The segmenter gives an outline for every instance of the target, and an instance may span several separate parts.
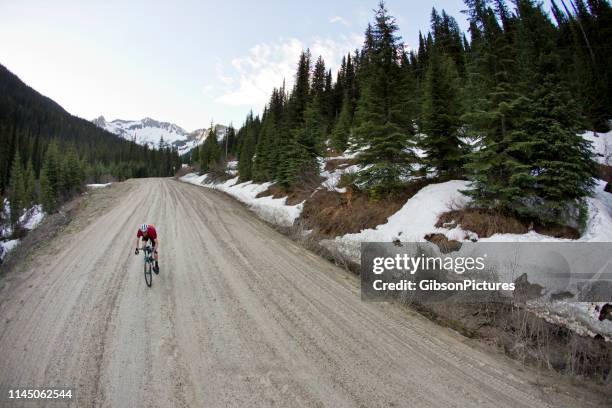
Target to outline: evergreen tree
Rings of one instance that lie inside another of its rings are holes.
[[[421,142],[422,147],[426,154],[424,161],[429,170],[435,170],[439,178],[446,179],[460,177],[463,158],[462,144],[459,138],[459,130],[461,126],[460,116],[461,112],[458,77],[453,60],[436,49],[430,56],[429,66],[424,87],[422,115],[422,132],[424,136]]]
[[[254,157],[258,139],[260,121],[258,117],[253,118],[252,112],[250,113],[245,124],[239,133],[243,133],[240,150],[239,159],[239,165],[238,167],[240,180],[243,181],[252,180],[252,175],[253,157]]]
[[[279,178],[280,185],[285,188],[289,188],[293,186],[299,181],[305,181],[318,176],[318,163],[317,158],[320,156],[324,131],[324,125],[321,113],[320,98],[316,96],[308,106],[305,112],[305,119],[303,127],[295,131],[295,136],[291,139],[287,150],[284,155],[285,159],[281,166]]]
[[[11,169],[11,177],[8,190],[8,197],[10,209],[10,220],[13,227],[17,227],[19,219],[23,214],[23,210],[27,203],[24,175],[19,152],[20,151],[16,150]]]
[[[57,207],[60,194],[60,190],[62,186],[61,161],[59,154],[58,144],[53,140],[49,145],[46,152],[42,167],[40,179],[40,184],[41,202],[46,212],[51,213],[55,211]]]
[[[43,161],[43,167],[41,171],[39,183],[40,187],[40,193],[39,195],[41,203],[45,212],[50,213],[55,211],[57,203],[56,197],[51,185],[48,175],[48,168],[46,168]],[[104,174],[99,164],[97,168],[98,171],[94,179],[97,182],[101,181],[101,175]]]
[[[80,191],[84,180],[81,165],[76,151],[73,147],[69,148],[63,161],[63,177],[65,185],[64,188],[66,194],[69,194]]]
[[[347,91],[344,96],[342,106],[338,119],[331,136],[331,145],[340,152],[345,150],[351,134],[352,117],[351,110],[351,102]]]
[[[33,204],[37,202],[35,187],[35,176],[32,161],[31,159],[27,161],[24,176],[24,180],[25,202],[25,206],[29,208]]]
[[[570,95],[560,79],[561,62],[554,49],[554,30],[540,6],[529,0],[519,0],[518,5],[518,15],[514,47],[517,57],[517,73],[520,80],[510,83],[508,72],[498,67],[495,77],[497,83],[482,105],[483,110],[471,112],[465,117],[473,127],[483,132],[482,147],[474,156],[469,167],[472,172],[472,190],[465,192],[473,198],[476,205],[495,209],[547,223],[565,223],[577,220],[576,209],[584,210],[583,198],[591,193],[595,169],[586,140],[578,136],[579,112]]]
[[[397,93],[400,76],[398,45],[399,38],[396,34],[398,29],[394,18],[388,14],[385,5],[381,2],[377,11],[375,27],[366,32],[366,44],[370,43],[363,63],[367,64],[367,72],[363,80],[363,85],[355,117],[355,137],[362,149],[358,157],[359,163],[364,167],[358,174],[357,183],[367,189],[375,198],[383,193],[391,191],[399,186],[402,178],[411,173],[411,163],[416,159],[411,149],[414,143],[410,129],[400,126],[411,121]]]

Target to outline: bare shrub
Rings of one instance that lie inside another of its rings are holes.
[[[612,183],[612,166],[608,165],[600,164],[599,167],[599,172],[600,178],[608,183]]]
[[[419,180],[406,185],[394,195],[383,197],[377,201],[371,200],[367,193],[353,188],[350,184],[346,187],[347,191],[343,193],[322,189],[315,191],[311,199],[306,201],[301,217],[311,229],[317,229],[324,237],[330,237],[359,232],[364,229],[371,228],[386,222],[388,218],[402,207],[406,201],[429,182],[425,180]]]
[[[177,178],[179,178],[185,176],[185,175],[193,172],[193,168],[189,166],[184,166],[186,167],[180,167],[176,173],[174,177]]]

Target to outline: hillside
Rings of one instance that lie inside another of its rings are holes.
[[[89,121],[72,115],[51,99],[41,94],[27,85],[0,63],[0,194],[4,193],[10,178],[10,168],[17,149],[24,164],[31,159],[36,177],[40,172],[45,151],[51,140],[55,140],[65,147],[69,146],[74,147],[80,158],[91,165],[98,164],[108,167],[105,171],[116,172],[112,167],[128,166],[128,162],[145,161],[147,156],[156,153],[105,130],[101,129]],[[167,175],[166,170],[148,169],[152,175]],[[121,176],[117,172],[114,176]]]

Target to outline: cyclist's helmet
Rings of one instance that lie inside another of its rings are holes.
[[[147,232],[148,228],[148,224],[142,224],[140,227],[140,231],[143,233]]]

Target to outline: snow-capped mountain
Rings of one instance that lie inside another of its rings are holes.
[[[210,134],[210,127],[205,129],[198,129],[190,133],[185,140],[180,142],[176,142],[175,144],[179,149],[179,153],[182,154],[187,152],[193,148],[203,143]],[[220,142],[226,137],[228,129],[225,125],[218,124],[214,126],[218,142]]]
[[[198,129],[192,132],[189,132],[175,124],[167,122],[161,122],[147,117],[140,120],[128,120],[116,119],[108,122],[103,115],[91,121],[97,126],[122,137],[129,140],[133,140],[137,143],[142,145],[157,146],[162,136],[165,142],[177,147],[180,155],[186,153],[194,147],[203,143],[210,133],[210,129]],[[218,141],[222,141],[227,132],[227,126],[217,124],[215,127]]]
[[[146,118],[139,120],[126,120],[116,119],[109,122],[102,115],[93,121],[94,124],[110,132],[118,135],[130,140],[134,140],[140,144],[156,145],[162,136],[165,142],[172,143],[185,139],[189,133],[179,126],[171,123],[157,121],[150,118]]]

